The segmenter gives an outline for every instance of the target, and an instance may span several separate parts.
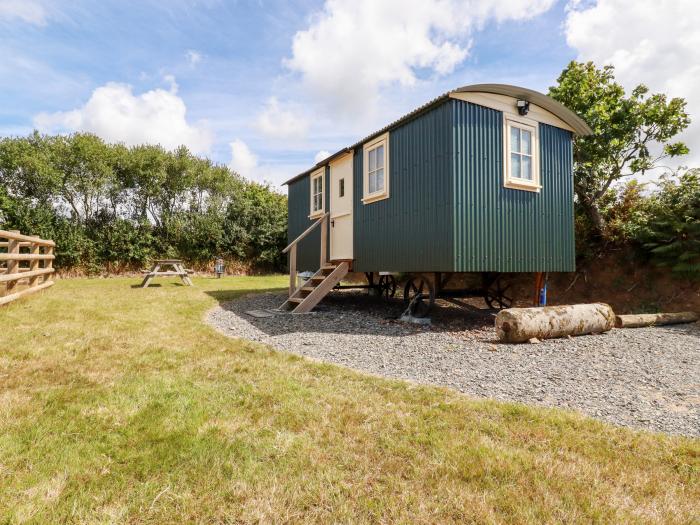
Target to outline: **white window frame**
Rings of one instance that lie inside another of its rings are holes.
[[[309,218],[311,219],[321,217],[325,212],[325,167],[324,167],[310,174],[310,211]],[[321,210],[314,210],[314,186],[315,180],[320,178],[321,182]]]
[[[362,203],[367,204],[389,198],[389,188],[390,180],[389,171],[389,133],[386,133],[363,145],[363,196]],[[369,193],[369,152],[381,146],[384,147],[384,187],[382,190]]]
[[[513,189],[517,189],[526,191],[539,192],[542,187],[540,183],[540,171],[539,126],[537,121],[521,117],[514,117],[504,114],[504,187]],[[511,128],[514,127],[531,132],[531,156],[532,180],[513,177],[511,174]]]

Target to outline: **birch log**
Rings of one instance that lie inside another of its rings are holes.
[[[611,307],[604,303],[587,304],[531,308],[513,308],[500,311],[496,317],[495,324],[499,340],[508,343],[523,343],[533,338],[544,339],[562,337],[570,335],[580,335],[592,333],[601,333],[611,330],[615,323],[615,315]]]
[[[636,314],[626,315],[620,315],[616,316],[616,321],[615,326],[619,328],[633,328],[657,325],[662,325],[686,323],[690,323],[698,321],[699,317],[697,313],[693,312],[679,312],[677,313]]]

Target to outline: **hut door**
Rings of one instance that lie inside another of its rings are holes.
[[[330,260],[353,260],[353,156],[348,154],[330,163],[330,186],[329,190],[330,200]]]

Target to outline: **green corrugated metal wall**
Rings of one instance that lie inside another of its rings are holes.
[[[288,189],[288,243],[292,241],[307,229],[316,219],[312,220],[308,218],[310,210],[310,177],[306,176],[289,184]],[[297,271],[318,271],[320,261],[320,226],[299,243],[297,250]],[[326,169],[324,180],[325,204],[328,208],[329,169]]]
[[[454,150],[454,221],[455,271],[467,272],[490,271],[513,272],[548,271],[571,271],[575,270],[573,226],[573,194],[571,133],[545,124],[539,126],[540,144],[541,192],[537,193],[503,187],[503,112],[452,99],[449,103],[452,109]]]
[[[362,204],[362,148],[357,148],[353,157],[354,183],[354,271],[398,271],[409,272],[432,271],[481,272],[573,271],[575,267],[573,212],[572,137],[570,132],[544,124],[539,126],[540,145],[541,193],[503,188],[503,112],[462,101],[451,99],[390,132],[390,195],[388,199],[366,205]],[[289,241],[293,240],[313,222],[309,220],[309,176],[289,184]],[[316,231],[300,244],[298,251],[298,271],[315,270],[319,267],[320,231]],[[326,206],[328,202],[329,173],[327,168],[325,178]]]
[[[452,233],[452,167],[451,114],[449,105],[443,104],[389,133],[390,198],[366,205],[362,204],[363,184],[362,168],[363,156],[361,147],[356,149],[353,161],[354,177],[354,270],[359,271],[451,271],[453,266]]]

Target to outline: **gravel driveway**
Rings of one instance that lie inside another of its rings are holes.
[[[332,293],[313,313],[302,315],[279,313],[271,317],[257,318],[244,313],[251,310],[274,309],[283,303],[285,296],[271,293],[252,295],[221,305],[208,313],[208,322],[227,335],[262,342],[281,350],[383,376],[451,387],[469,395],[548,406],[570,408],[615,424],[655,431],[700,436],[700,324],[617,330],[604,334],[545,341],[539,344],[508,345],[496,343],[492,312],[474,307],[466,309],[443,305],[433,316],[433,326],[423,327],[394,321],[403,309],[399,301],[387,304],[359,292]]]

